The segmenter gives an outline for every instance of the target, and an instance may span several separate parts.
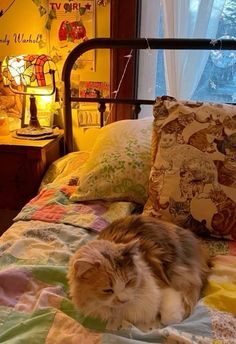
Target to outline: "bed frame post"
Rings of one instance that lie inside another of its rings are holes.
[[[104,114],[106,110],[106,106],[105,102],[99,102],[98,109],[98,110],[100,114],[100,126],[103,127],[104,125]]]
[[[139,103],[135,103],[133,106],[133,117],[134,119],[138,119],[138,116],[141,111],[141,107]]]

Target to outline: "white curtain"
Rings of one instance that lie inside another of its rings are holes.
[[[138,97],[145,99],[155,99],[155,89],[156,77],[157,55],[157,50],[148,50],[148,48],[145,50],[140,50],[139,57],[139,69],[138,92]],[[160,0],[142,0],[141,17],[141,24],[140,37],[145,38],[156,38],[159,31],[160,21],[160,15],[161,11],[160,8]],[[147,47],[148,45],[148,39],[147,41]]]
[[[164,38],[208,38],[215,39],[218,27],[219,20],[224,6],[225,0],[162,0],[163,14]],[[190,99],[196,88],[206,64],[210,51],[208,50],[174,50],[176,51],[164,50],[164,56],[166,85],[167,93],[179,99]]]

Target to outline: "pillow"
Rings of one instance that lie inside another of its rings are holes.
[[[74,173],[76,177],[77,176],[77,172],[75,172],[79,167],[85,163],[89,156],[89,152],[87,151],[79,151],[77,152],[72,152],[62,157],[51,163],[51,165],[50,165],[45,173],[40,185],[39,190],[40,190],[48,185],[48,184],[58,182],[60,186],[60,184],[63,179],[66,178],[69,180]]]
[[[148,182],[150,171],[150,153],[152,126],[152,118],[132,120],[123,120],[108,125],[102,128],[100,133],[91,152],[89,159],[80,170],[79,177],[80,181],[76,191],[71,195],[70,200],[73,201],[98,200],[96,199],[119,201],[132,201],[144,205],[147,200],[148,188]]]
[[[165,96],[156,99],[154,110],[154,120],[151,153],[151,169],[149,181],[149,198],[144,208],[144,214],[159,217],[164,220],[172,222],[189,229],[200,235],[210,235],[232,239],[236,239],[236,106],[223,104],[183,101],[178,101],[174,98]]]

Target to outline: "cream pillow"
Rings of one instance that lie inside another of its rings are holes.
[[[236,106],[232,105],[184,101],[178,101],[171,97],[157,98],[154,107],[154,119],[152,145],[152,165],[149,183],[149,198],[144,208],[144,214],[155,216],[168,221],[173,222],[183,227],[188,228],[198,234],[222,237],[236,240]]]
[[[77,173],[73,172],[76,171],[85,163],[89,156],[89,152],[87,151],[76,151],[78,152],[73,152],[69,153],[53,162],[49,167],[43,177],[39,190],[40,190],[45,187],[49,184],[56,181],[60,184],[60,181],[67,177],[69,181],[71,177],[72,172],[74,173],[77,178]]]
[[[147,201],[148,182],[150,171],[150,152],[152,125],[152,118],[145,119],[131,120],[123,120],[108,125],[102,128],[93,148],[89,158],[79,172],[79,183],[75,193],[71,195],[70,200],[73,201],[98,200],[96,199],[109,200],[132,201],[143,205]]]

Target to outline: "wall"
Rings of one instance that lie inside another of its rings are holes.
[[[48,40],[47,31],[44,27],[44,19],[38,15],[38,10],[32,0],[24,0],[24,6],[22,2],[23,1],[15,0],[12,5],[3,15],[0,19],[0,57],[1,61],[6,55],[16,55],[32,53],[47,53],[48,47],[46,43],[44,47],[39,47],[39,42],[41,39],[41,34],[43,42]],[[10,3],[10,1],[3,1],[3,3]],[[27,39],[31,40],[28,44]],[[2,9],[2,3],[0,6]]]
[[[67,51],[71,49],[76,45],[82,41],[82,39],[65,43],[68,45],[66,49],[61,49],[64,42],[59,42],[58,37],[58,30],[55,30],[55,22],[60,19],[61,12],[57,11],[58,8],[64,6],[65,3],[70,4],[75,12],[79,8],[80,4],[85,4],[91,1],[57,1],[53,2],[45,0],[39,0],[35,2],[32,0],[17,0],[13,1],[1,0],[0,9],[3,9],[3,14],[0,18],[0,62],[7,55],[32,54],[32,53],[39,54],[45,53],[53,56],[58,68],[60,81],[63,63],[67,55]],[[90,72],[89,68],[77,69],[73,76],[73,80],[77,85],[79,81],[87,80],[94,81],[110,82],[110,52],[107,50],[98,50],[95,55],[95,70]],[[95,18],[95,25],[93,33],[95,37],[110,37],[110,7],[109,2],[104,6],[98,6],[96,1],[94,0]],[[64,20],[71,17],[73,10],[68,12],[64,11]],[[83,134],[86,129],[76,129],[81,137],[79,141],[83,140]],[[57,18],[48,21],[48,17],[51,13],[52,9]],[[77,111],[75,108],[73,120],[77,128]],[[48,11],[41,16],[39,10],[41,6]],[[45,29],[45,25],[51,24],[51,30]],[[4,98],[0,96],[0,107]],[[8,10],[4,13],[9,5],[11,5]],[[61,124],[60,118],[56,121]]]

